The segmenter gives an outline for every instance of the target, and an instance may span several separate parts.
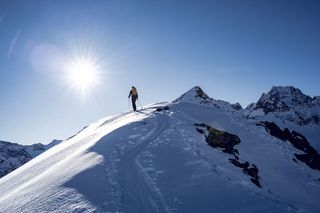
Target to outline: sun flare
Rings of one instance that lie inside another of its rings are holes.
[[[97,63],[93,60],[92,59],[79,57],[79,58],[73,60],[68,63],[66,70],[66,79],[68,82],[69,86],[73,88],[75,90],[80,91],[81,95],[85,95],[100,84],[101,78],[99,67]]]
[[[85,60],[81,59],[83,60],[77,60],[70,64],[69,76],[70,80],[76,87],[80,88],[84,88],[84,89],[91,86],[93,84],[95,84],[96,78],[96,73],[95,66],[91,61]]]

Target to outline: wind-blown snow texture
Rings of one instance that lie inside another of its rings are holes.
[[[137,112],[130,112],[110,118],[106,118],[90,125],[73,137],[60,143],[4,177],[0,181],[0,212],[170,212],[318,212],[320,208],[320,171],[312,169],[303,163],[292,159],[297,150],[292,145],[272,136],[263,127],[255,125],[262,120],[248,118],[241,109],[236,109],[229,103],[210,99],[199,87],[195,87],[172,103],[163,103],[149,106]],[[197,130],[195,124],[205,124],[219,130],[218,134],[225,132],[238,136],[241,142],[233,144],[238,154],[225,153],[221,148],[208,146],[204,135]],[[316,126],[301,126],[291,123],[288,128],[301,132],[313,146],[318,142],[319,132]],[[255,165],[258,170],[258,178],[262,188],[254,184],[246,171],[234,165],[241,165],[248,161],[250,166]],[[274,119],[282,127],[288,123],[280,122],[279,118],[269,115],[264,119]],[[234,158],[241,164],[229,163]]]

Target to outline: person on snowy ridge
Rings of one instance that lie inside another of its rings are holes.
[[[131,95],[131,97],[133,110],[136,111],[136,103],[135,103],[138,98],[138,95],[137,90],[133,85],[132,88],[129,94],[128,98],[130,98]]]

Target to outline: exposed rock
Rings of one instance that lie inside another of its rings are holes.
[[[239,160],[235,159],[229,159],[229,162],[236,166],[237,167],[242,168],[242,171],[246,174],[252,177],[250,179],[254,184],[260,188],[261,188],[261,185],[259,181],[259,177],[258,175],[259,171],[256,165],[250,163],[246,161],[245,163],[240,163]]]
[[[287,127],[283,130],[279,127],[273,122],[270,122],[266,121],[256,124],[259,126],[263,126],[269,134],[280,139],[282,141],[291,143],[295,148],[304,152],[306,154],[295,154],[296,158],[302,162],[303,162],[309,166],[310,168],[320,170],[320,156],[315,148],[313,148],[305,137],[301,134],[295,131],[290,131]]]
[[[313,148],[305,137],[301,134],[295,131],[290,131],[287,127],[283,130],[279,127],[273,122],[270,122],[266,121],[256,124],[259,126],[263,126],[267,130],[269,134],[278,138],[282,140],[283,141],[287,141],[291,143],[294,147],[300,150],[310,154],[314,154],[318,152]]]
[[[234,159],[229,159],[229,162],[233,164],[233,165],[237,167],[242,168],[243,173],[244,173],[251,177],[250,179],[252,183],[254,183],[257,187],[261,188],[261,183],[260,185],[259,179],[260,179],[258,175],[259,170],[258,169],[254,164],[250,164],[250,163],[246,161],[243,163],[240,162],[239,157],[239,151],[233,146],[239,145],[241,141],[239,137],[236,135],[223,131],[214,128],[210,126],[203,123],[199,123],[201,124],[194,124],[195,127],[196,125],[196,130],[201,134],[205,136],[205,140],[208,144],[209,145],[214,148],[220,148],[224,149],[222,151],[226,153],[230,154],[234,156]]]
[[[236,103],[231,105],[233,109],[237,110],[238,111],[243,109],[241,105],[239,104],[241,103]]]
[[[206,101],[207,100],[211,98],[206,94],[205,94],[201,88],[197,86],[195,88],[196,96],[194,97],[199,98],[200,98]]]
[[[158,112],[165,111],[169,110],[169,107],[167,106],[163,107],[159,107],[154,111]]]
[[[313,169],[320,170],[320,155],[318,154],[295,154],[296,158],[302,162],[303,162],[309,166],[309,167]]]
[[[205,134],[205,131],[202,129],[205,128],[207,132],[206,138],[206,142],[211,146],[214,148],[218,147],[223,149],[224,152],[232,154],[238,153],[238,150],[237,150],[233,147],[241,142],[241,141],[237,135],[230,134],[230,133],[219,130],[216,129],[205,124],[196,124],[194,125],[198,127],[196,129],[200,134]]]

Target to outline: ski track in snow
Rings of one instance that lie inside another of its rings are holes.
[[[152,168],[144,168],[145,160],[140,156],[145,154],[144,150],[160,135],[161,135],[168,126],[169,119],[167,115],[160,113],[162,114],[154,114],[145,120],[146,124],[149,128],[145,127],[141,130],[147,134],[141,137],[141,134],[135,134],[128,136],[128,142],[124,144],[118,145],[111,158],[111,162],[107,170],[108,181],[110,185],[112,185],[111,193],[113,198],[113,201],[105,203],[103,209],[107,211],[124,212],[170,212],[171,209],[164,199],[156,182],[148,173],[149,170],[155,170]]]
[[[139,209],[138,207],[142,207],[145,209],[139,211],[144,212],[168,212],[169,208],[162,196],[160,191],[156,184],[148,175],[145,171],[145,169],[140,162],[137,156],[142,153],[144,149],[164,131],[168,122],[166,116],[161,114],[154,116],[160,116],[164,117],[155,122],[156,119],[152,119],[153,124],[154,128],[133,148],[126,152],[120,166],[122,172],[121,177],[125,178],[122,184],[122,190],[124,194],[122,200],[123,204],[133,204],[137,206],[132,206],[126,205],[124,211],[128,212],[133,209]]]

